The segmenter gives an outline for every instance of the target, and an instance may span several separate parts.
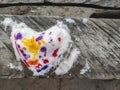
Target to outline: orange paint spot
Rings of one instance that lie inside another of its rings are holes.
[[[42,42],[38,41],[38,44],[41,45],[41,43]]]
[[[33,65],[37,65],[38,64],[38,60],[37,59],[35,60],[31,60],[27,62],[28,64]]]
[[[24,47],[21,49],[26,50],[26,48]]]

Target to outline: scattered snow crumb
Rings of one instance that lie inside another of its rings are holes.
[[[5,30],[6,32],[7,26],[11,25],[9,24],[12,24],[13,20],[11,18],[5,18],[4,21],[1,22],[1,24],[5,26]]]
[[[36,8],[39,10],[42,8],[40,7]]]
[[[80,41],[80,38],[75,38],[75,42],[76,40],[77,42]]]
[[[79,26],[77,26],[77,30],[80,31],[82,31]]]
[[[80,70],[80,74],[84,74],[89,71],[90,67],[88,62],[86,58],[86,63],[84,67],[82,67],[84,68]]]
[[[32,13],[36,12],[36,10],[32,10],[29,12],[34,12]]]
[[[66,18],[66,20],[65,18],[66,22],[71,23],[75,23],[75,21],[74,20],[70,18]]]
[[[70,77],[72,74],[69,74]]]
[[[16,66],[11,63],[9,63],[8,66],[10,69],[16,69],[22,71],[23,69],[23,67],[21,65],[17,66]]]
[[[87,23],[89,19],[87,18],[83,18],[82,23],[86,24]]]
[[[72,67],[74,63],[74,61],[75,63],[77,59],[79,54],[80,54],[80,50],[79,52],[76,48],[74,49],[73,49],[68,59],[67,59],[60,63],[59,67],[55,70],[56,75],[62,75],[68,73],[68,72]]]

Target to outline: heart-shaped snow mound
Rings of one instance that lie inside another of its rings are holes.
[[[10,19],[8,19],[8,20],[5,24],[5,20],[3,23],[4,24],[11,26],[12,28],[11,38],[14,49],[16,53],[17,58],[23,59],[22,60],[27,67],[32,71],[33,71],[34,75],[43,75],[48,72],[53,67],[55,68],[61,61],[63,55],[68,48],[68,45],[70,41],[71,43],[71,38],[69,34],[69,30],[66,29],[68,28],[62,28],[57,25],[54,26],[45,31],[41,32],[37,32],[34,30],[28,27],[26,24],[22,23],[17,24],[19,23],[14,22]]]

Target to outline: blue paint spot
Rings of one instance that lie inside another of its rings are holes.
[[[37,72],[41,72],[43,70],[40,69],[38,70],[37,71]]]
[[[63,54],[59,54],[58,58],[60,61],[63,57]]]
[[[38,72],[42,72],[40,71],[44,70],[48,68],[48,65],[43,66],[40,70],[39,68],[37,71]]]
[[[44,70],[48,68],[48,65],[44,65],[46,66],[42,67],[42,70]]]

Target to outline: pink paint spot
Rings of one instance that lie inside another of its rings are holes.
[[[58,47],[57,49],[55,49],[52,55],[54,57],[58,56],[57,53],[59,49]]]
[[[61,37],[58,37],[58,41],[61,42]]]
[[[45,64],[49,63],[49,60],[48,59],[44,59],[43,63],[44,61],[44,65]]]

